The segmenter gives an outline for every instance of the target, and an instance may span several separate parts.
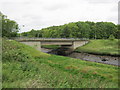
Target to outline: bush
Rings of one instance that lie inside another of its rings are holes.
[[[16,42],[3,39],[2,48],[2,59],[3,63],[5,61],[10,61],[14,60],[18,61],[23,62],[28,59],[32,57],[26,52],[21,49],[22,48],[24,47],[22,46],[21,46]],[[15,46],[15,44],[16,44],[16,45]],[[18,45],[19,45],[19,46],[18,47]]]
[[[115,39],[114,35],[110,35],[109,38],[109,40],[114,40]]]

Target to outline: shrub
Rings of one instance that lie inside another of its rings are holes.
[[[2,59],[3,63],[5,61],[12,61],[13,60],[23,62],[28,59],[32,57],[26,52],[21,49],[22,48],[24,47],[21,46],[16,42],[8,40],[3,39],[2,48]]]
[[[114,35],[110,35],[109,38],[109,40],[114,40],[115,39]]]

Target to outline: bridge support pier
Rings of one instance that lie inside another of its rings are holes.
[[[30,46],[36,48],[36,49],[41,51],[41,42],[37,42],[31,41],[32,42],[28,41],[30,42],[20,42],[22,43]]]

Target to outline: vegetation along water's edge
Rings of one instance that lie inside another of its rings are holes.
[[[120,56],[120,52],[119,54],[120,50],[118,47],[119,45],[119,40],[117,39],[112,40],[106,39],[108,40],[103,39],[99,39],[97,40],[90,40],[89,43],[86,44],[86,45],[79,47],[74,50],[74,52],[81,53],[86,53],[98,55],[102,55],[105,56],[103,55],[114,56],[118,56],[116,57]],[[57,45],[43,45],[42,48],[53,49],[57,49],[61,46]]]
[[[111,54],[113,55],[109,54],[110,53],[114,50],[115,51],[115,49],[117,53],[117,50],[116,49],[120,50],[117,48],[116,48],[118,45],[118,41],[116,38],[117,42],[114,40],[108,40],[110,39],[106,40],[108,42],[105,42],[105,40],[91,40],[89,43],[81,47],[81,48],[87,45],[90,44],[88,48],[88,45],[87,48],[85,47],[86,51],[90,51],[88,50],[86,50],[90,47],[91,49],[91,46],[96,45],[95,43],[92,44],[91,45],[91,41],[94,42],[96,42],[98,44],[100,44],[98,48],[97,46],[97,49],[99,49],[99,47],[102,49],[104,50],[104,48],[108,48],[109,49],[112,45],[112,50],[113,49],[112,51],[108,51],[107,53],[100,53],[98,50],[97,52],[97,53],[93,51],[89,52],[85,52],[83,49],[83,51],[79,50],[80,51],[74,51],[71,53],[66,55],[66,56],[79,59],[88,61],[92,61],[94,62],[108,64],[113,65],[117,65],[118,67],[119,63],[118,64],[119,60],[119,52],[116,56],[116,54]],[[64,56],[64,53],[60,52],[62,53],[59,53],[59,50],[56,48],[60,48],[61,47],[53,48],[55,46],[53,45],[54,46],[50,45],[46,45],[45,49],[47,47],[51,48],[52,51],[49,52],[48,50],[48,52],[51,54],[61,55]],[[106,44],[110,44],[109,46]],[[61,52],[62,50],[63,49],[60,49]],[[112,44],[111,43],[112,41]]]
[[[81,47],[79,47],[74,51],[77,52],[82,52],[94,54],[106,55],[119,56],[120,56],[120,52],[119,54],[120,48],[118,48],[119,42],[119,40],[117,39],[111,40],[107,39],[109,40],[103,40],[99,39],[101,40],[89,40],[91,41],[87,44]]]
[[[3,74],[2,72],[3,80],[3,88],[118,88],[118,71],[119,67],[115,66],[102,64],[93,62],[84,61],[67,57],[52,55],[38,51],[31,47],[12,40],[7,40],[3,39],[3,48],[2,46],[3,52]]]

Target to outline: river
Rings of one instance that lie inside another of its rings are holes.
[[[67,55],[67,57],[76,58],[82,60],[95,62],[107,64],[118,66],[120,65],[118,65],[119,57],[115,56],[117,57],[113,56],[101,55],[87,54],[89,53],[82,53],[72,52],[71,54]],[[57,56],[57,54],[52,52],[52,49],[48,49],[42,48],[42,52],[48,53],[51,54],[56,54]]]

